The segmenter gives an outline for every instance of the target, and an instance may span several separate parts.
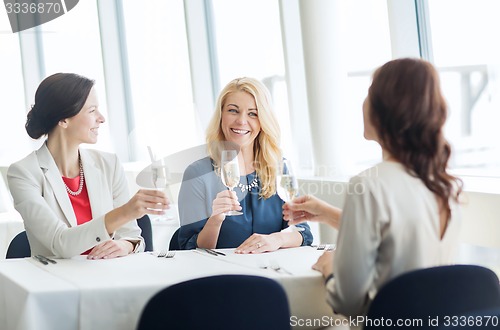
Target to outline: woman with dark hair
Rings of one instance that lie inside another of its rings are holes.
[[[447,165],[450,155],[450,147],[444,138],[442,130],[447,116],[447,107],[440,90],[438,74],[430,63],[417,59],[398,59],[387,63],[375,71],[368,95],[363,105],[364,135],[366,139],[378,142],[382,148],[383,161],[351,179],[343,211],[311,196],[298,197],[292,204],[284,206],[284,215],[287,220],[293,212],[293,224],[306,220],[327,223],[336,228],[340,227],[336,251],[325,253],[312,268],[321,271],[327,280],[328,300],[335,311],[350,316],[365,314],[370,303],[382,285],[399,274],[416,269],[452,263],[458,242],[460,223],[458,200],[462,185],[461,180],[447,173]]]
[[[68,73],[60,73],[47,77],[36,90],[35,103],[27,116],[26,129],[30,137],[34,139],[47,135],[46,140],[40,148],[9,167],[7,177],[16,210],[21,214],[30,244],[32,255],[42,255],[68,258],[81,254],[88,254],[88,259],[103,259],[124,256],[130,253],[144,250],[144,241],[140,235],[141,231],[135,220],[147,213],[154,214],[163,214],[168,207],[168,201],[162,192],[151,190],[140,190],[129,200],[128,188],[123,170],[116,155],[93,150],[80,148],[81,143],[96,144],[100,125],[106,121],[100,112],[93,81],[79,75]]]

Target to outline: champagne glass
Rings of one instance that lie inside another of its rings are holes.
[[[223,184],[231,191],[237,186],[240,180],[240,175],[238,159],[238,152],[235,150],[222,150],[221,157],[221,176]],[[231,210],[225,213],[226,216],[238,215],[242,215],[243,213],[235,210]]]
[[[298,182],[295,174],[290,160],[284,159],[280,164],[278,173],[277,178],[277,192],[279,197],[286,203],[291,204],[293,200],[298,194],[299,191]],[[306,229],[302,227],[297,227],[294,225],[289,225],[290,230],[295,231],[302,231]],[[293,214],[292,212],[290,220],[293,220]]]
[[[171,178],[169,169],[164,160],[161,159],[153,161],[151,168],[152,170],[152,176],[153,182],[155,189],[159,190],[164,192],[166,196],[168,196],[170,201],[173,201],[170,197],[170,182]],[[165,214],[156,218],[156,220],[173,220],[174,216],[168,213],[167,209]],[[172,208],[172,204],[170,204],[170,208]]]

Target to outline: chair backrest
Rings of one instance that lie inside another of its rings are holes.
[[[456,316],[472,314],[476,311],[494,308],[500,308],[500,286],[498,277],[490,269],[479,266],[469,265],[450,265],[416,270],[400,275],[382,287],[374,299],[369,309],[365,323],[365,329],[371,329],[376,327],[376,322],[371,323],[367,320],[391,319],[394,325],[398,319],[405,320],[422,320],[422,324],[418,329],[435,329],[439,326],[442,326],[446,316]],[[430,320],[439,320],[439,324],[430,324]]]
[[[141,229],[142,231],[141,235],[144,239],[145,243],[145,251],[153,251],[152,227],[150,219],[148,215],[147,214],[142,217],[138,219],[137,220],[138,225]]]
[[[178,240],[179,232],[180,228],[178,228],[174,233],[170,240],[169,246],[169,250],[181,250]]]
[[[279,283],[271,279],[262,277],[245,275],[219,275],[190,280],[173,285],[161,291],[151,298],[143,310],[138,325],[138,330],[174,329],[195,329],[241,330],[268,329],[273,330],[290,329],[290,312],[286,294]]]
[[[6,259],[15,258],[22,258],[31,256],[31,251],[29,243],[27,236],[26,231],[22,231],[13,238],[9,245],[6,255]]]
[[[498,330],[500,327],[500,306],[495,308],[483,309],[462,315],[454,316],[447,318],[443,325],[438,328],[433,328],[433,330],[458,329],[462,330],[474,328],[484,330],[489,330],[493,329]]]

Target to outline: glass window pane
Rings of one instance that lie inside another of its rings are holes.
[[[103,69],[101,44],[96,0],[87,0],[85,1],[80,1],[77,6],[64,15],[40,26],[42,33],[43,56],[44,60],[46,76],[59,72],[68,72],[80,74],[96,81],[96,87],[99,99],[100,110],[107,119],[105,84]],[[112,151],[109,128],[109,126],[106,122],[100,129],[99,142],[93,147],[101,149]]]
[[[0,10],[0,73],[0,89],[1,93],[0,102],[0,107],[3,119],[0,122],[1,141],[16,141],[16,143],[6,143],[2,142],[0,145],[0,165],[7,166],[23,157],[32,150],[30,139],[26,132],[24,127],[26,119],[26,114],[29,109],[25,102],[23,79],[20,50],[19,45],[19,34],[12,33],[9,21],[5,11]]]
[[[443,90],[449,106],[449,118],[446,128],[446,134],[454,149],[451,165],[461,174],[490,175],[500,176],[500,131],[497,124],[500,120],[500,42],[497,35],[500,30],[500,21],[497,16],[500,11],[500,2],[495,0],[443,0],[439,1],[429,1],[429,11],[434,62],[440,72]]]
[[[347,43],[348,60],[347,64],[349,69],[348,75],[349,91],[348,104],[345,114],[345,120],[342,124],[350,128],[345,139],[350,145],[350,155],[341,155],[353,160],[354,166],[351,174],[355,174],[361,170],[381,160],[381,154],[380,147],[375,142],[365,140],[363,134],[363,127],[362,104],[367,94],[371,81],[372,71],[392,58],[387,1],[346,0],[346,30],[348,34]]]
[[[246,76],[262,79],[276,75],[284,76],[285,72],[282,45],[280,21],[279,4],[277,0],[256,0],[252,1],[244,0],[212,0],[213,7],[217,52],[221,87],[234,78]]]
[[[285,80],[285,66],[283,54],[279,4],[277,0],[256,0],[252,1],[242,0],[212,0],[213,8],[216,46],[218,61],[220,89],[233,79],[244,76],[256,78],[263,82],[269,89],[273,99],[274,109],[280,121],[280,126],[282,133],[282,147],[288,158],[293,153],[288,106],[287,86]]]
[[[146,7],[142,1],[130,0],[123,0],[123,6],[130,79],[136,129],[134,133],[139,145],[138,155],[141,160],[149,160],[147,146],[151,145],[156,150],[157,156],[166,155],[204,143],[204,129],[199,129],[194,109],[192,98],[189,58],[184,16],[183,0],[149,0]]]

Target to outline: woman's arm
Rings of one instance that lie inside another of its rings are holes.
[[[362,193],[347,194],[343,214],[343,218],[341,222],[333,266],[333,271],[335,279],[328,299],[335,311],[345,315],[359,315],[363,313],[366,305],[370,300],[370,292],[376,279],[376,262],[381,239],[381,232],[380,228],[381,218],[380,212],[381,206],[377,204],[377,195],[369,179],[354,177],[349,184],[353,185],[362,184],[364,188]]]
[[[103,217],[97,218],[82,225],[70,228],[67,220],[61,210],[60,205],[54,194],[52,187],[45,179],[44,174],[37,161],[36,157],[32,156],[10,166],[8,172],[8,180],[10,191],[13,197],[16,210],[21,214],[29,237],[32,250],[32,254],[52,255],[65,258],[69,258],[79,254],[99,243],[95,240],[106,240],[110,238],[106,229]],[[68,197],[67,207],[72,208]],[[61,189],[65,188],[61,178]],[[67,194],[64,189],[62,194]]]
[[[107,179],[99,183],[103,190],[111,195],[113,210],[106,213],[104,219],[106,228],[113,240],[102,242],[93,248],[88,257],[91,259],[110,258],[123,256],[135,251],[144,251],[144,241],[141,236],[141,230],[137,224],[136,220],[146,214],[162,214],[164,209],[168,208],[168,202],[163,192],[152,190],[139,190],[129,201],[128,185],[123,168],[115,154],[96,153],[94,157],[99,160],[99,169]]]
[[[183,174],[183,178],[180,189],[178,203],[181,228],[179,232],[179,244],[182,249],[193,249],[198,247],[198,237],[211,216],[212,212],[211,208],[212,202],[217,193],[212,193],[212,189],[219,189],[215,182],[221,181],[215,175],[209,157],[198,161],[188,166]],[[215,225],[211,222],[221,219],[210,219],[210,226]],[[215,237],[217,242],[218,234],[212,233]]]
[[[225,212],[232,210],[240,210],[242,209],[239,203],[237,195],[234,191],[225,190],[217,194],[212,203],[212,213],[205,224],[205,225],[199,234],[197,240],[197,246],[204,248],[214,248],[216,247],[220,231],[222,224],[226,217]]]
[[[311,195],[304,195],[294,199],[292,203],[285,203],[283,207],[283,216],[285,220],[288,220],[290,225],[298,224],[306,221],[310,221],[324,223],[329,225],[336,229],[338,229],[340,225],[340,219],[342,215],[342,210],[327,203]]]
[[[281,248],[297,247],[301,246],[303,239],[302,235],[298,232],[295,231],[291,232],[283,232],[283,231],[265,235],[267,234],[259,234],[255,233],[242,243],[235,251],[235,253],[243,254],[254,253],[261,253],[266,252],[275,251]]]

